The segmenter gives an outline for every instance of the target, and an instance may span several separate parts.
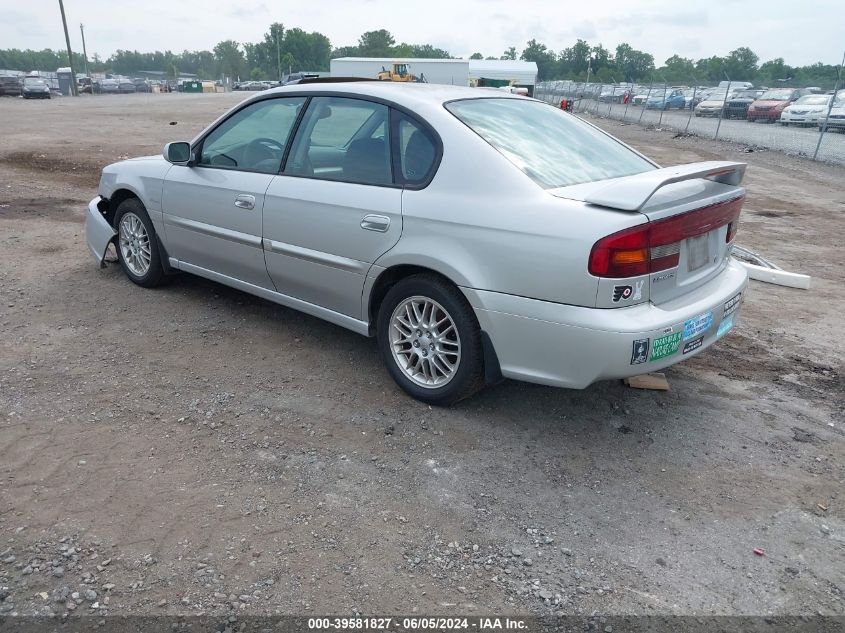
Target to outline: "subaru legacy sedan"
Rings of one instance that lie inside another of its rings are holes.
[[[97,196],[89,205],[86,226],[87,245],[101,266],[112,242],[125,275],[138,286],[156,286],[178,271],[195,274],[321,318],[366,336],[375,337],[388,372],[409,395],[433,405],[449,405],[504,377],[560,387],[583,388],[598,380],[620,378],[662,369],[706,350],[735,325],[747,282],[746,271],[729,257],[744,198],[742,163],[714,161],[664,168],[592,125],[541,101],[503,93],[462,87],[370,81],[333,83],[307,82],[265,91],[243,101],[189,142],[168,143],[161,156],[140,157],[105,167]]]

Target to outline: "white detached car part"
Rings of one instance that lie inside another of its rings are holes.
[[[174,270],[197,274],[377,338],[389,372],[401,387],[416,398],[434,404],[451,404],[501,377],[581,389],[598,380],[625,377],[667,367],[707,348],[734,326],[747,280],[745,270],[729,258],[744,196],[744,164],[716,161],[663,169],[594,126],[539,101],[460,87],[363,81],[343,83],[302,83],[261,93],[241,103],[188,143],[169,143],[163,155],[124,161],[104,168],[98,196],[89,206],[86,228],[88,247],[100,263],[112,241],[127,277],[142,286],[156,285]]]

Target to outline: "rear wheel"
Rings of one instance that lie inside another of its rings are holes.
[[[118,231],[117,240],[117,253],[120,264],[128,278],[133,282],[144,287],[153,287],[160,284],[165,277],[156,239],[154,227],[142,203],[137,198],[129,198],[119,204],[115,214],[114,225]]]
[[[387,370],[400,387],[414,398],[432,405],[447,406],[470,396],[483,387],[483,358],[480,328],[470,305],[458,289],[447,281],[433,274],[420,274],[403,279],[389,290],[380,307],[377,320],[378,341]]]

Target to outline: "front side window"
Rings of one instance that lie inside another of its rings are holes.
[[[269,173],[279,173],[284,150],[300,109],[306,101],[306,97],[288,97],[263,100],[252,104],[240,110],[227,119],[211,132],[203,141],[199,165],[221,168]]]
[[[477,98],[450,102],[446,106],[449,111],[506,157],[518,168],[544,188],[554,188],[637,174],[655,169],[653,164],[616,140],[575,117],[545,103],[522,99]]]
[[[388,106],[358,99],[335,97],[314,97],[299,127],[284,171],[286,175],[301,176],[363,184],[386,185],[393,183],[390,155],[390,144],[388,132]]]

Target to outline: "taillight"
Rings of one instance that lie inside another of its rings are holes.
[[[596,242],[590,254],[588,269],[593,276],[612,278],[632,277],[656,272],[675,267],[679,264],[681,242],[686,239],[707,233],[722,226],[728,225],[726,240],[730,243],[735,235],[744,197],[740,197],[660,220],[650,222],[615,233]]]

